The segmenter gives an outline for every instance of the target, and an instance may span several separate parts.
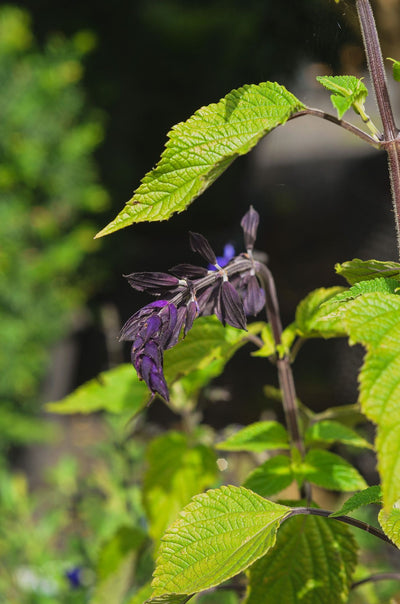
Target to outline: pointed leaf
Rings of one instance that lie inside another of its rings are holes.
[[[85,383],[61,401],[46,404],[47,411],[60,414],[73,414],[78,413],[87,414],[102,410],[112,413],[119,413],[127,411],[131,411],[133,415],[141,411],[145,406],[148,400],[148,390],[146,384],[140,381],[135,371],[130,364],[125,364],[101,373],[95,378]]]
[[[372,445],[362,437],[354,430],[336,421],[329,420],[325,420],[313,424],[306,430],[305,437],[305,442],[307,446],[311,446],[321,444],[321,443],[332,444],[336,442],[356,447],[367,448],[372,448]]]
[[[329,300],[335,297],[338,293],[343,291],[345,288],[337,287],[332,287],[327,289],[321,288],[313,291],[301,301],[296,310],[296,324],[297,332],[300,336],[305,338],[316,337],[322,337],[327,338],[345,335],[345,331],[341,323],[340,317],[332,314],[332,310],[329,304]]]
[[[349,592],[353,574],[357,560],[357,546],[351,531],[341,523],[314,516],[297,516],[287,520],[280,528],[274,548],[252,566],[248,572],[249,578],[248,592],[244,604],[282,603],[287,604],[336,604],[348,602]]]
[[[397,502],[392,508],[388,510],[382,509],[378,515],[378,519],[381,526],[386,535],[390,538],[397,547],[400,548],[400,512],[399,505]]]
[[[316,485],[330,490],[349,491],[361,490],[367,487],[365,480],[353,466],[341,457],[333,453],[322,450],[311,450],[306,455],[304,461],[300,467],[299,473],[302,478]]]
[[[392,277],[398,277],[400,274],[400,263],[388,261],[371,260],[365,261],[358,259],[353,259],[353,260],[344,262],[344,263],[335,265],[335,269],[337,273],[347,280],[350,285],[354,285],[356,282],[373,279],[377,277],[383,277],[387,278]]]
[[[137,222],[160,220],[166,220],[175,212],[181,212],[219,177],[238,156],[248,153],[262,137],[279,125],[284,124],[291,115],[305,106],[283,87],[275,83],[268,82],[257,85],[247,85],[231,92],[217,103],[201,108],[186,121],[174,126],[168,135],[169,139],[159,162],[155,168],[144,177],[140,186],[116,218],[99,233],[98,237],[108,234]]]
[[[393,79],[400,82],[400,61],[390,58],[387,59],[393,62],[392,69],[392,71]]]
[[[259,357],[268,357],[275,354],[276,348],[270,324],[265,324],[262,329],[261,334],[261,338],[263,342],[263,347],[252,353],[252,356]]]
[[[252,490],[264,497],[268,497],[277,494],[287,487],[293,482],[295,477],[292,468],[292,464],[289,457],[282,455],[276,455],[262,464],[250,473],[245,481],[243,486]]]
[[[334,517],[348,514],[353,511],[363,506],[370,504],[377,503],[381,503],[382,499],[382,493],[380,485],[374,485],[354,494],[348,499],[346,501],[339,510],[331,514],[330,517]]]
[[[218,473],[215,454],[213,450],[203,445],[191,445],[188,436],[182,433],[170,432],[153,440],[148,449],[146,456],[148,466],[144,477],[143,496],[145,508],[149,522],[149,533],[157,543],[169,525],[177,518],[178,514],[194,495],[213,485],[216,480]]]
[[[331,101],[333,105],[337,110],[339,119],[341,119],[346,111],[352,107],[358,112],[359,106],[362,107],[368,94],[368,90],[361,80],[353,76],[319,76],[315,79],[328,89],[336,94],[331,96]]]
[[[285,449],[289,448],[287,432],[283,425],[275,421],[265,421],[253,423],[249,425],[232,435],[226,440],[217,444],[215,448],[228,451],[246,451],[261,452],[273,449]]]
[[[170,593],[178,593],[187,594],[204,590],[219,584],[244,570],[264,554],[274,545],[277,531],[281,522],[290,512],[291,508],[273,503],[242,487],[224,486],[219,489],[211,490],[204,494],[195,497],[180,515],[180,519],[169,528],[163,539],[153,581],[154,596]]]

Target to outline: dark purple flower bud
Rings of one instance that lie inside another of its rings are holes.
[[[82,570],[80,567],[75,567],[65,572],[65,575],[69,582],[71,587],[75,589],[80,587],[82,584],[81,578]]]
[[[138,311],[128,319],[122,328],[120,335],[120,340],[134,341],[139,332],[142,328],[145,322],[146,318],[157,313],[158,311],[169,303],[167,300],[158,300],[147,305]]]
[[[167,401],[169,401],[169,393],[168,389],[162,370],[155,370],[150,373],[149,382],[146,382],[150,389],[153,394],[157,393],[163,398]]]
[[[185,336],[192,327],[195,319],[198,313],[198,304],[196,301],[192,300],[187,305],[186,320],[185,324],[184,333]]]
[[[204,267],[199,267],[194,265],[188,264],[179,264],[168,270],[172,273],[178,277],[184,279],[197,279],[203,277],[208,274],[208,270]]]
[[[159,294],[176,288],[179,284],[179,279],[166,273],[160,272],[139,272],[128,275],[124,275],[127,279],[130,285],[135,289],[141,291],[146,291],[152,294]]]
[[[254,275],[249,275],[243,297],[244,308],[246,315],[251,315],[255,316],[261,311],[265,304],[265,292],[260,286],[256,276]]]
[[[247,330],[246,320],[242,301],[237,291],[229,281],[223,281],[220,290],[220,310],[223,324],[227,323],[232,326],[240,329]]]
[[[167,343],[170,339],[172,337],[177,320],[177,309],[175,305],[170,303],[159,312],[159,316],[162,322],[159,339],[160,344],[163,349],[165,349]]]
[[[208,316],[214,313],[214,308],[217,306],[220,282],[212,284],[206,288],[199,294],[197,294],[197,302],[200,316]]]
[[[251,206],[248,211],[242,219],[241,223],[244,233],[244,239],[246,250],[251,250],[253,249],[256,238],[259,221],[259,215],[257,211]]]
[[[186,314],[186,310],[185,306],[182,306],[177,309],[177,319],[174,327],[170,336],[168,340],[165,344],[165,349],[171,348],[177,344],[183,326],[185,322]]]
[[[210,264],[215,265],[217,262],[216,256],[209,243],[207,239],[202,235],[197,233],[189,232],[191,250],[198,253]]]

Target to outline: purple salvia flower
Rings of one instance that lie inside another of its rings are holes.
[[[198,304],[195,300],[191,300],[187,305],[186,312],[186,319],[184,331],[184,336],[186,336],[189,330],[192,328],[194,321],[198,314],[199,310]]]
[[[246,281],[246,287],[244,291],[243,298],[244,308],[246,315],[250,315],[255,316],[261,311],[265,304],[265,292],[259,284],[258,280],[256,276],[250,274],[248,279]]]
[[[241,224],[242,228],[244,232],[244,238],[245,246],[247,251],[252,251],[253,249],[256,238],[259,221],[259,215],[257,211],[251,206],[248,211],[242,219]]]
[[[123,276],[125,276],[131,286],[135,289],[141,291],[146,291],[152,294],[161,294],[167,291],[178,287],[179,283],[179,279],[169,274],[161,272],[138,272]]]
[[[227,323],[232,326],[240,329],[247,330],[246,320],[243,306],[243,302],[237,291],[229,281],[223,281],[220,290],[220,311],[223,324]]]
[[[218,266],[218,267],[222,268],[226,266],[235,256],[235,249],[233,245],[229,243],[224,246],[223,255],[221,256],[217,256],[216,258]],[[209,264],[208,269],[211,270],[218,270],[216,266],[212,264]]]
[[[207,275],[208,271],[205,267],[202,267],[190,264],[179,264],[169,269],[170,272],[180,278],[191,279],[198,279]]]
[[[217,261],[216,256],[209,243],[207,239],[202,235],[198,233],[190,232],[189,234],[190,242],[190,246],[193,251],[199,253],[209,263],[213,265],[217,265]]]

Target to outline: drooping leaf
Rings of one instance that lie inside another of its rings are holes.
[[[358,282],[373,279],[377,277],[385,277],[383,278],[398,277],[400,274],[400,263],[388,261],[369,260],[365,261],[358,259],[354,259],[340,264],[339,263],[335,265],[335,271],[345,279],[346,279],[351,286]]]
[[[174,347],[166,351],[164,359],[164,371],[168,385],[172,385],[176,380],[193,373],[192,382],[187,382],[190,390],[203,386],[222,372],[227,362],[240,347],[248,343],[247,334],[251,333],[255,334],[261,331],[263,323],[253,323],[248,326],[248,332],[234,328],[228,325],[224,327],[215,316],[197,318],[188,336]]]
[[[96,236],[103,236],[137,222],[161,220],[167,219],[175,212],[181,212],[219,177],[236,158],[249,152],[263,136],[279,125],[284,124],[291,115],[305,106],[283,87],[275,83],[268,82],[257,85],[247,85],[232,91],[217,103],[201,108],[185,122],[179,123],[169,132],[166,147],[157,166],[144,177],[139,187],[116,218]]]
[[[262,329],[261,334],[261,338],[263,342],[263,347],[252,353],[252,356],[259,357],[268,357],[274,354],[276,350],[275,344],[270,324],[265,324]]]
[[[316,79],[327,89],[334,93],[331,97],[331,101],[333,105],[337,110],[339,119],[341,119],[346,111],[352,107],[358,113],[363,110],[363,106],[369,91],[361,80],[353,76],[318,76]]]
[[[400,513],[399,504],[396,503],[392,508],[387,510],[383,509],[379,512],[378,519],[381,526],[386,535],[390,538],[397,547],[400,548]]]
[[[330,299],[334,298],[338,293],[343,292],[344,288],[340,287],[332,287],[330,288],[320,288],[307,295],[300,303],[297,308],[295,321],[297,332],[300,336],[305,338],[318,337],[330,338],[345,335],[345,331],[341,323],[341,318],[335,314],[332,314],[332,309],[329,304]]]
[[[339,510],[331,514],[330,516],[333,517],[344,515],[346,515],[355,510],[363,506],[370,504],[377,503],[381,503],[382,499],[382,493],[380,485],[374,485],[354,494],[348,499],[345,502]]]
[[[139,380],[135,371],[130,364],[125,364],[101,373],[95,378],[85,383],[61,401],[48,403],[45,408],[52,413],[65,414],[81,413],[86,414],[102,410],[112,413],[119,413],[127,411],[131,411],[133,415],[141,411],[145,406],[149,398],[147,386]]]
[[[348,304],[344,319],[352,343],[361,343],[368,349],[359,378],[360,384],[360,401],[362,409],[369,419],[377,423],[377,434],[376,443],[378,466],[382,481],[383,502],[386,512],[400,500],[400,334],[400,295],[371,293],[363,295]]]
[[[146,534],[141,530],[134,527],[122,526],[115,534],[100,550],[98,561],[96,587],[91,600],[94,604],[106,604],[111,601],[116,604],[122,604],[125,600],[125,596],[129,588],[134,568],[134,563],[137,556],[137,551],[145,540]]]
[[[259,604],[281,602],[285,604],[336,604],[348,602],[349,591],[357,559],[357,546],[353,536],[348,528],[340,523],[331,521],[315,516],[296,516],[285,521],[279,530],[275,547],[248,570],[249,582],[247,596],[243,604]]]
[[[338,455],[328,451],[315,449],[309,451],[306,455],[303,462],[300,466],[298,473],[303,479],[326,489],[344,491],[352,491],[364,489],[368,486],[355,467]]]
[[[325,420],[313,424],[306,430],[305,437],[305,442],[307,446],[311,446],[323,443],[329,444],[338,443],[364,448],[372,448],[371,444],[354,430],[344,425],[337,421]]]
[[[244,570],[264,554],[274,545],[277,531],[281,522],[290,512],[291,508],[271,502],[242,487],[224,486],[195,497],[180,515],[179,519],[168,530],[163,538],[153,582],[154,596],[171,593],[188,594],[201,591],[217,585]]]
[[[246,451],[261,452],[273,449],[285,449],[289,448],[287,432],[283,425],[275,421],[264,421],[251,424],[240,430],[224,441],[217,444],[215,448],[228,451]]]
[[[144,505],[149,522],[149,533],[157,543],[169,525],[177,518],[178,514],[193,496],[201,492],[207,487],[213,486],[218,474],[215,454],[213,450],[201,444],[191,444],[187,435],[172,431],[153,440],[149,446],[147,453],[147,470],[144,477],[143,494]]]
[[[293,482],[295,477],[292,468],[292,464],[289,457],[282,455],[276,455],[259,466],[249,474],[245,481],[243,486],[252,490],[264,497],[268,497],[277,494],[287,487]]]

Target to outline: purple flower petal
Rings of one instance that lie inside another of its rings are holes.
[[[127,279],[130,285],[135,289],[141,291],[146,291],[152,294],[158,294],[176,288],[179,284],[179,280],[175,277],[166,273],[160,272],[138,272],[128,275],[124,275]]]
[[[257,211],[251,206],[244,216],[241,221],[241,225],[244,232],[244,239],[246,250],[251,250],[253,249],[256,238],[259,221],[259,215]]]
[[[190,245],[192,250],[202,255],[205,260],[211,264],[215,265],[217,262],[215,254],[210,245],[208,241],[202,234],[190,232],[189,234],[190,240]]]
[[[238,293],[229,281],[224,281],[221,286],[220,291],[220,300],[221,312],[223,323],[227,323],[232,326],[240,329],[247,330],[246,320],[242,301]]]
[[[198,304],[193,300],[188,303],[187,307],[186,320],[184,331],[184,335],[186,336],[188,332],[192,327],[195,319],[198,313]]]
[[[179,264],[168,270],[175,275],[180,278],[187,279],[197,279],[203,277],[208,274],[208,270],[204,267],[200,267],[195,265],[187,264]]]
[[[251,315],[255,316],[261,311],[265,304],[265,292],[260,286],[256,276],[254,275],[250,275],[248,280],[246,289],[243,298],[244,308],[246,315]]]
[[[177,309],[177,319],[174,327],[168,340],[164,345],[164,349],[168,349],[171,348],[177,344],[186,316],[186,306],[182,306]]]

